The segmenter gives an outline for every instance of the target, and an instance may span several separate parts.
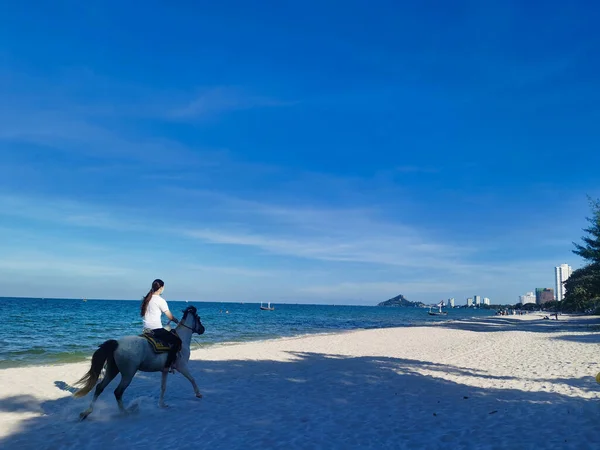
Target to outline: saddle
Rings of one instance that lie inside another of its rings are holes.
[[[150,344],[154,352],[158,354],[163,353],[167,353],[174,346],[166,342],[158,337],[156,337],[152,331],[148,331],[141,334],[140,336],[145,338]]]

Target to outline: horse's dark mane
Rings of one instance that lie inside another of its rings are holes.
[[[195,306],[190,305],[184,310],[183,311],[184,315],[182,319],[184,321],[188,313],[190,313],[190,312],[195,315],[197,312],[197,310]]]
[[[197,310],[195,306],[189,305],[186,309],[182,311],[184,313],[182,318],[180,322],[184,322],[185,321],[188,314],[191,313],[194,315],[198,314],[197,313]]]
[[[191,305],[186,308],[186,309],[182,311],[184,313],[181,322],[185,321],[188,314],[191,313],[194,315],[200,327],[201,331],[197,331],[199,335],[200,334],[203,334],[205,329],[200,319],[197,314],[197,309],[195,306]]]

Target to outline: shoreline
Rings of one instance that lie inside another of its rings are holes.
[[[422,326],[409,324],[404,326],[395,326],[376,328],[358,328],[323,332],[305,333],[296,335],[267,338],[252,339],[243,341],[208,342],[194,348],[194,339],[201,339],[198,335],[194,334],[192,338],[192,344],[191,353],[200,350],[243,345],[255,343],[264,343],[282,341],[291,341],[304,338],[324,336],[341,335],[350,333],[378,329],[401,329],[414,326]],[[78,364],[91,361],[92,352],[84,358],[73,361],[58,361],[51,363],[44,362],[42,363],[28,362],[22,365],[18,365],[9,367],[0,367],[0,373],[5,370],[60,366],[72,364]],[[107,337],[107,340],[111,338]]]
[[[138,414],[124,417],[119,414],[112,393],[118,381],[114,381],[98,401],[95,411],[83,424],[77,421],[79,412],[86,408],[91,395],[79,400],[71,396],[72,384],[89,369],[89,361],[71,364],[10,368],[0,371],[0,446],[17,445],[23,448],[146,448],[150,445],[181,445],[201,439],[204,445],[217,448],[352,448],[368,446],[380,448],[594,448],[597,437],[598,404],[600,387],[593,378],[600,369],[596,350],[600,334],[590,330],[600,324],[600,316],[558,316],[565,320],[545,320],[532,314],[525,316],[499,316],[432,323],[425,326],[353,330],[317,335],[289,337],[196,349],[191,354],[190,369],[205,397],[197,400],[187,380],[179,374],[169,376],[166,399],[170,409],[157,408],[161,374],[139,372],[123,398],[127,407],[137,404]],[[165,421],[177,423],[173,429],[164,426]]]
[[[400,326],[388,326],[342,329],[326,331],[317,331],[291,335],[243,340],[237,340],[217,342],[193,342],[203,338],[196,335],[193,336],[192,343],[192,352],[202,349],[206,349],[224,346],[232,346],[243,345],[249,343],[257,343],[284,340],[300,339],[305,337],[318,336],[326,336],[360,331],[384,329],[398,329],[418,327],[440,326],[446,323],[470,321],[490,320],[496,318],[507,319],[528,320],[541,319],[545,316],[549,316],[550,320],[554,320],[551,315],[540,312],[531,312],[521,316],[516,315],[502,316],[495,315],[474,317],[441,319],[416,324],[410,323]],[[14,365],[2,367],[2,364],[8,362],[14,362],[9,360],[0,361],[0,372],[10,369],[30,368],[74,364],[90,361],[95,348],[90,353],[84,357],[71,360],[71,356],[77,353],[83,353],[80,351],[67,355],[65,359],[48,362],[23,361]],[[588,318],[593,321],[597,317],[600,321],[600,316],[596,316],[583,314],[563,314],[559,315],[565,321],[577,318]],[[107,340],[112,338],[107,336]]]
[[[246,343],[271,341],[281,339],[292,339],[313,336],[327,335],[341,333],[356,331],[376,329],[405,328],[410,327],[427,326],[454,320],[461,320],[465,318],[455,319],[451,319],[445,318],[414,323],[408,322],[402,325],[390,325],[357,327],[344,329],[332,329],[303,332],[302,333],[268,337],[261,336],[244,340],[228,340],[217,342],[202,342],[202,337],[195,335],[193,336],[192,345],[192,349],[211,348],[216,346],[241,345]],[[87,361],[91,360],[91,356],[97,347],[93,347],[86,356],[73,358],[74,355],[81,355],[82,351],[78,350],[72,353],[66,352],[62,352],[64,358],[52,358],[57,353],[52,353],[47,357],[53,361],[18,360],[0,360],[0,372],[4,370],[15,368],[37,367],[69,364]],[[104,340],[113,339],[118,339],[126,335],[116,336],[106,336]],[[478,317],[465,317],[468,319],[474,319]],[[491,315],[481,317],[496,317]],[[97,345],[105,341],[100,340]],[[199,341],[195,343],[194,340]]]

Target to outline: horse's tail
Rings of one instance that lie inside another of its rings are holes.
[[[73,394],[74,397],[82,397],[89,393],[95,385],[108,358],[111,357],[118,346],[118,342],[115,340],[108,340],[99,346],[99,348],[94,353],[92,357],[91,366],[90,370],[79,380],[74,385],[82,385],[84,386]]]

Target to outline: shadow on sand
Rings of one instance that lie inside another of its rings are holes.
[[[590,332],[600,336],[600,326],[600,318],[594,317],[569,318],[567,321],[559,315],[559,320],[551,319],[546,320],[542,318],[531,320],[521,320],[517,318],[505,317],[500,316],[496,317],[492,316],[479,319],[470,319],[450,320],[431,324],[432,326],[476,332],[492,332],[521,331],[539,333]]]
[[[553,445],[562,448],[590,448],[588,444],[597,440],[596,422],[600,417],[597,401],[547,392],[533,392],[514,389],[478,388],[445,380],[449,374],[495,379],[485,372],[415,360],[377,357],[349,357],[331,354],[309,353],[289,353],[290,361],[253,360],[191,361],[190,366],[205,397],[200,400],[195,398],[191,387],[181,374],[170,376],[166,396],[170,409],[158,409],[157,404],[160,386],[160,375],[139,373],[125,395],[125,403],[138,405],[138,414],[123,416],[118,412],[112,392],[121,376],[113,381],[101,397],[93,414],[85,422],[78,422],[78,413],[86,407],[90,398],[78,399],[66,396],[56,400],[37,399],[32,396],[16,396],[0,401],[1,411],[44,413],[24,420],[19,429],[0,441],[0,448],[44,449],[49,448],[158,448],[162,447],[227,449],[242,448],[303,448],[541,448]],[[595,381],[590,377],[585,379],[559,381],[580,388],[593,388]],[[72,392],[69,383],[83,375],[75,372],[71,380],[55,380],[56,389]],[[434,376],[420,374],[423,368],[434,372]]]

